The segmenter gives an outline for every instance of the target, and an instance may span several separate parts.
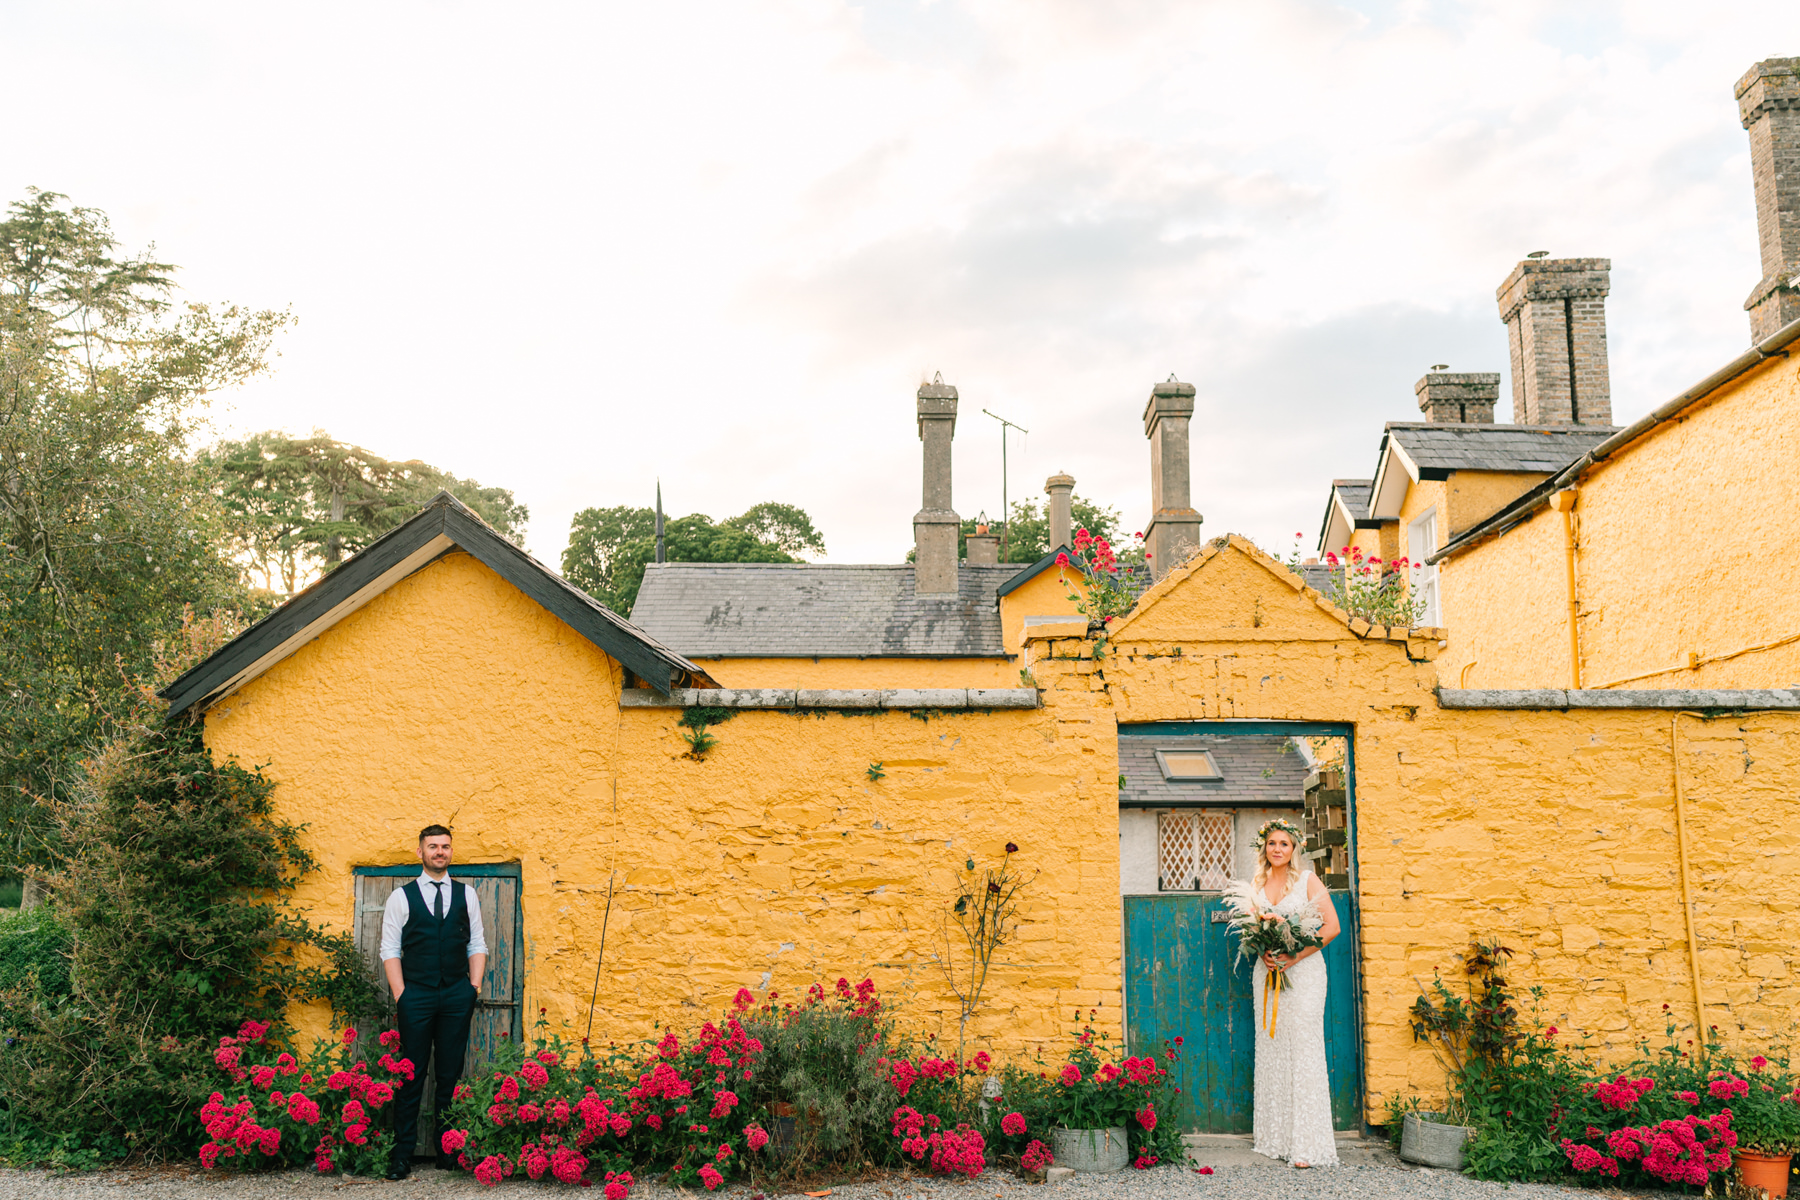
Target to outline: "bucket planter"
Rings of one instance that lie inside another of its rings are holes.
[[[1400,1153],[1403,1160],[1421,1165],[1461,1171],[1466,1163],[1465,1143],[1473,1130],[1469,1127],[1445,1124],[1440,1121],[1441,1113],[1409,1113],[1404,1117]]]
[[[1750,1150],[1738,1150],[1733,1153],[1733,1161],[1743,1185],[1747,1188],[1761,1189],[1772,1200],[1780,1200],[1788,1195],[1790,1155],[1769,1155]]]
[[[1101,1129],[1069,1129],[1058,1126],[1052,1129],[1052,1150],[1056,1166],[1067,1167],[1079,1172],[1116,1172],[1122,1170],[1129,1161],[1127,1129],[1123,1126]]]

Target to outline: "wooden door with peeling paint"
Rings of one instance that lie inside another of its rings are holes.
[[[473,888],[479,901],[488,951],[488,962],[471,1027],[464,1071],[465,1078],[487,1068],[503,1043],[523,1041],[523,964],[519,866],[515,864],[453,864],[449,877]],[[379,945],[384,908],[391,893],[419,876],[420,867],[416,864],[355,868],[357,946],[391,1008],[392,1003],[385,975],[379,963]],[[429,1144],[436,1067],[428,1075],[420,1122],[420,1141],[414,1155],[437,1153]]]

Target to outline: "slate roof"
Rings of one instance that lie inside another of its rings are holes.
[[[1333,481],[1332,486],[1334,495],[1341,500],[1354,519],[1366,519],[1372,487],[1372,479],[1338,479]]]
[[[1529,426],[1441,423],[1390,423],[1385,424],[1386,437],[1399,444],[1425,477],[1456,470],[1553,473],[1568,465],[1619,431],[1612,426]],[[1365,494],[1361,513],[1368,512],[1368,499]]]
[[[774,657],[1005,657],[996,590],[1021,571],[1019,563],[959,567],[957,598],[920,598],[914,594],[914,565],[760,564],[662,563],[648,566],[632,612],[632,623],[690,658]]]
[[[1127,783],[1119,793],[1120,807],[1147,808],[1214,806],[1245,807],[1302,807],[1306,777],[1311,769],[1306,755],[1291,746],[1287,736],[1156,736],[1125,734],[1119,738],[1119,768]],[[1158,750],[1210,750],[1222,778],[1217,780],[1165,781],[1154,752]]]

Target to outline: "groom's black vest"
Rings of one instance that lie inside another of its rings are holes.
[[[437,918],[423,896],[421,882],[416,879],[404,887],[410,913],[402,931],[401,962],[403,980],[407,986],[443,987],[468,977],[468,945],[470,938],[470,923],[463,885],[447,881],[445,886],[448,909],[443,918]]]

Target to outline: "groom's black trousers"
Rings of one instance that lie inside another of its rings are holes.
[[[451,1105],[455,1087],[463,1071],[469,1031],[477,996],[474,987],[465,977],[445,986],[406,985],[397,1004],[397,1024],[403,1056],[413,1062],[414,1077],[399,1088],[394,1111],[395,1139],[392,1160],[396,1165],[409,1161],[417,1140],[417,1124],[428,1071],[435,1055],[436,1068],[434,1154],[441,1154],[442,1122]]]

